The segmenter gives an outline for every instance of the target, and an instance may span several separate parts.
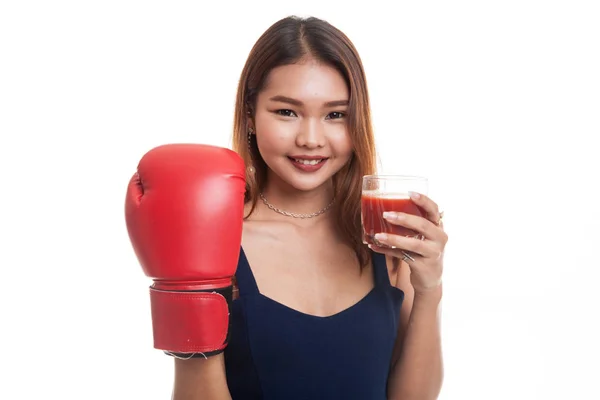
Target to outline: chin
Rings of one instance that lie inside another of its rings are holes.
[[[331,177],[330,176],[325,179],[294,179],[292,176],[291,179],[285,179],[286,184],[287,183],[295,189],[302,192],[309,192],[314,191],[325,185],[330,182]]]

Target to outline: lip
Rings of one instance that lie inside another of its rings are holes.
[[[288,158],[293,166],[297,169],[304,172],[315,172],[322,168],[327,162],[329,160],[326,158],[320,157],[315,159],[320,159],[324,160],[315,165],[310,165],[297,162],[291,157],[288,157]]]

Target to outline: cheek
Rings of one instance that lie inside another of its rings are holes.
[[[264,114],[256,116],[256,127],[258,146],[262,152],[268,152],[275,150],[281,146],[280,144],[285,136],[278,123]]]
[[[341,158],[345,158],[349,157],[352,153],[352,141],[350,136],[345,129],[344,132],[340,132],[339,134],[332,137],[331,139],[331,143],[337,157]]]
[[[289,145],[290,139],[293,140],[294,133],[293,124],[287,123],[283,123],[267,116],[256,119],[257,139],[259,148],[262,153],[278,153],[290,146]]]
[[[287,130],[282,124],[272,123],[273,122],[260,125],[257,124],[257,132],[259,132],[257,136],[258,144],[261,150],[268,152],[280,150],[286,147],[289,143],[291,135],[288,128]]]

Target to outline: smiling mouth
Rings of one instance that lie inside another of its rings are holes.
[[[321,163],[328,159],[327,158],[315,159],[308,160],[306,159],[300,159],[291,157],[287,157],[291,160],[297,163],[305,165],[309,165],[313,166]]]

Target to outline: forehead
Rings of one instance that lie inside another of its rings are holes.
[[[316,101],[323,102],[335,100],[347,100],[349,96],[348,88],[342,75],[334,68],[328,65],[314,61],[308,61],[300,63],[280,66],[272,70],[269,75],[263,93],[267,96],[278,95],[282,95],[294,98],[303,102],[307,102]]]

